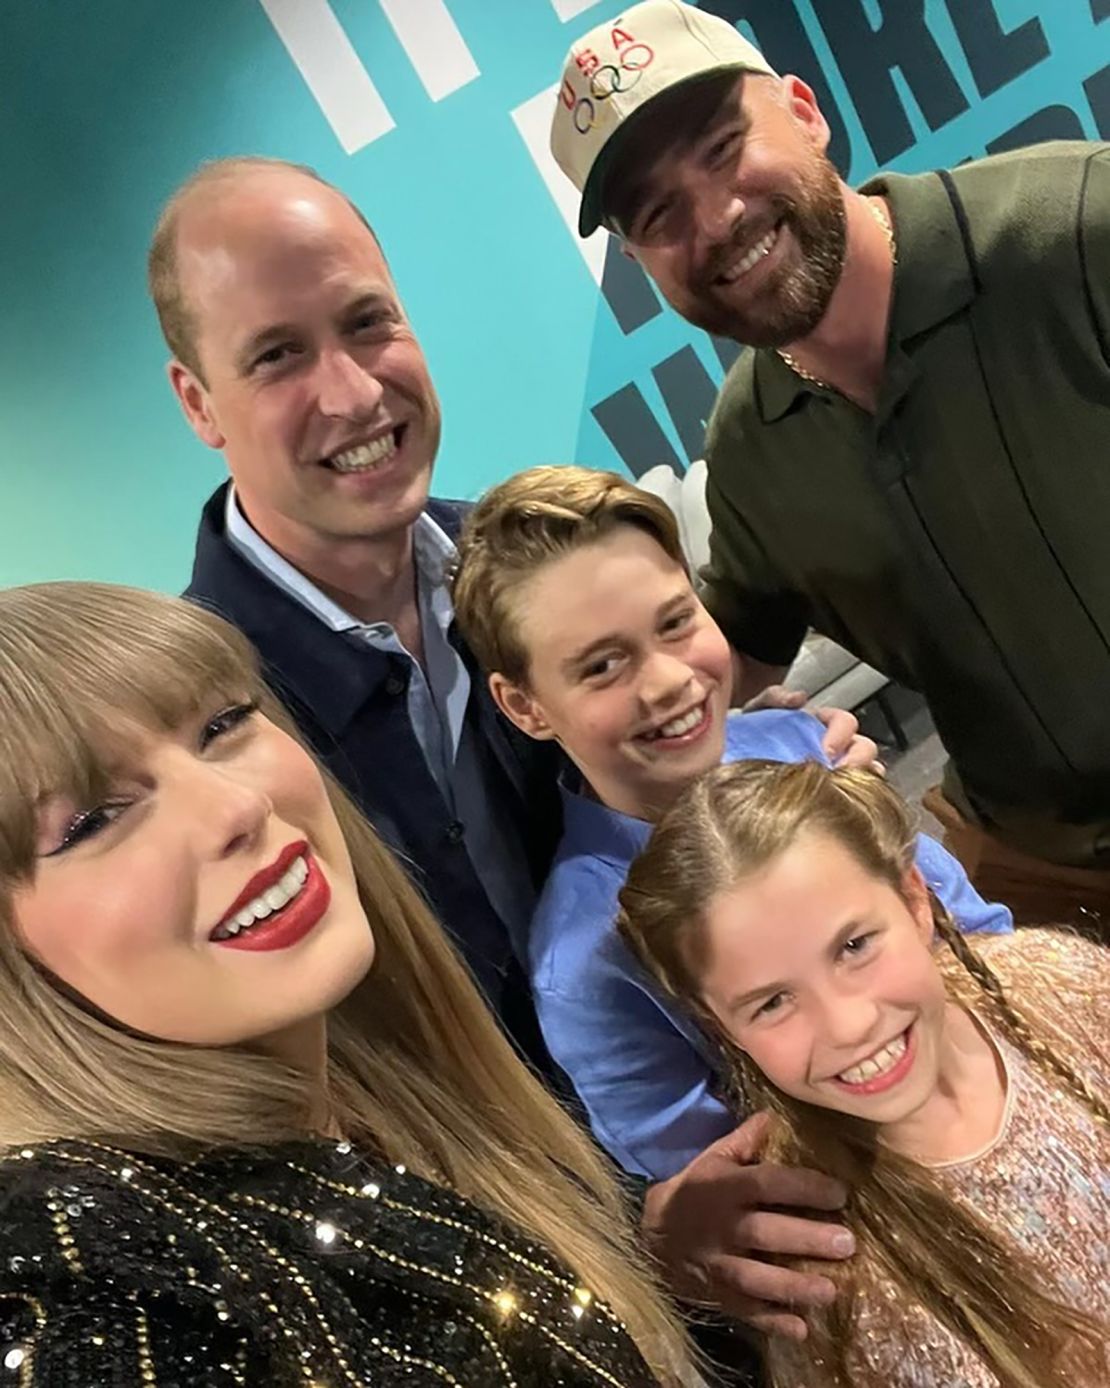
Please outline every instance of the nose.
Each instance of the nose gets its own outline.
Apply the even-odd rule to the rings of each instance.
[[[317,406],[322,414],[329,417],[359,420],[370,419],[378,408],[384,394],[382,384],[343,348],[323,352],[317,364]]]
[[[182,794],[181,810],[190,815],[197,835],[199,851],[204,859],[211,861],[223,860],[254,846],[260,841],[273,810],[271,799],[261,788],[242,776],[210,763],[195,761],[179,779]]]
[[[832,989],[816,998],[814,1006],[819,1016],[815,1019],[821,1036],[830,1050],[853,1053],[852,1060],[862,1058],[860,1054],[872,1041],[877,1045],[883,1038],[880,1034],[880,1010],[875,1001],[864,993],[843,989]]]
[[[639,692],[640,700],[650,708],[664,708],[677,702],[687,690],[693,678],[690,668],[685,662],[663,651],[654,651],[642,665]]]
[[[691,201],[691,215],[696,233],[704,241],[711,245],[717,245],[728,241],[745,213],[745,203],[730,182],[708,179],[697,191]]]

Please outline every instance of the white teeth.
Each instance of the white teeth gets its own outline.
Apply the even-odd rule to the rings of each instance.
[[[889,1071],[905,1053],[907,1042],[905,1032],[903,1034],[857,1065],[840,1073],[837,1078],[848,1084],[860,1084],[869,1079]]]
[[[704,713],[704,704],[661,726],[648,735],[649,739],[678,737],[694,729],[702,720]]]
[[[231,918],[220,925],[212,934],[213,939],[224,939],[237,934],[284,907],[298,895],[308,876],[308,866],[304,856],[298,856],[279,881],[251,901]]]
[[[724,274],[720,278],[729,283],[733,282],[741,277],[753,268],[757,263],[769,253],[773,246],[778,232],[778,228],[774,228],[763,237],[740,261],[736,263]]]
[[[332,456],[329,460],[331,466],[337,471],[346,473],[371,470],[377,467],[396,451],[395,433],[391,431],[369,443],[358,446]]]

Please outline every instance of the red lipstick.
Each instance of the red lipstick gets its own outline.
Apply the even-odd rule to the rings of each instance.
[[[331,902],[331,888],[304,840],[289,845],[281,852],[275,862],[252,877],[219,923],[224,926],[250,902],[280,882],[295,861],[303,857],[308,874],[296,895],[284,905],[264,918],[226,938],[210,937],[212,943],[227,948],[250,951],[276,950],[290,947],[310,932],[326,912]]]

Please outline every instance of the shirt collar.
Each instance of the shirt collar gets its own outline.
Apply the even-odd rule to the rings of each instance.
[[[912,175],[884,173],[863,184],[859,192],[884,196],[890,208],[898,253],[895,275],[888,362],[907,342],[953,316],[971,302],[977,291],[974,268],[970,262],[963,229],[948,191],[946,174]],[[758,407],[764,423],[772,423],[787,414],[801,394],[830,395],[829,391],[803,379],[786,364],[775,350],[766,349],[755,352],[755,385]]]
[[[643,850],[650,836],[652,827],[649,823],[609,808],[598,801],[563,784],[560,788],[564,814],[564,831],[562,849],[576,856],[593,856],[627,868]]]
[[[232,547],[334,632],[362,631],[367,625],[351,615],[274,549],[251,525],[240,508],[234,486],[229,485],[227,490],[225,524],[227,538]],[[413,531],[413,554],[419,588],[428,596],[431,613],[445,636],[451,624],[453,612],[447,584],[447,571],[456,554],[455,546],[448,535],[426,511],[417,518]]]

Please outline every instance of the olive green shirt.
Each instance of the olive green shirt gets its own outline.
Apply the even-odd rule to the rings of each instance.
[[[770,664],[787,664],[811,625],[925,697],[951,759],[945,790],[962,809],[1020,848],[1053,861],[1110,868],[1110,144],[1055,143],[984,159],[948,173],[875,178],[863,191],[884,194],[891,209],[898,248],[886,367],[875,416],[828,388],[803,381],[772,350],[748,351],[738,359],[723,388],[708,430],[708,498],[713,527],[707,603],[736,648]]]

